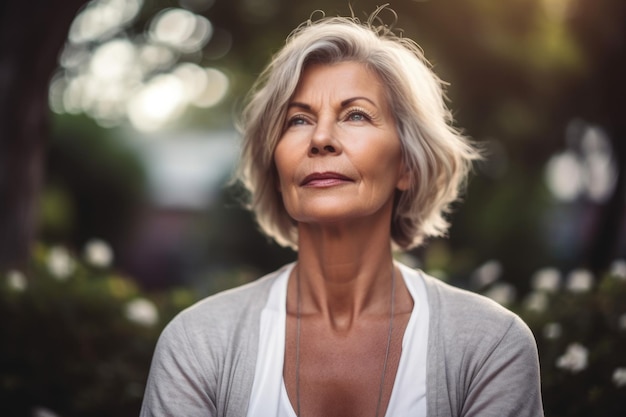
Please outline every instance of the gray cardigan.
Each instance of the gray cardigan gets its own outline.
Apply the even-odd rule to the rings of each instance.
[[[540,389],[538,356],[534,336],[519,317],[485,297],[455,288],[422,273],[426,285],[430,315],[427,364],[427,417],[472,416],[488,417],[525,416],[543,416]],[[180,313],[163,331],[156,347],[140,416],[174,416],[189,417],[204,416],[245,417],[253,383],[258,344],[260,316],[275,278],[282,272],[282,268],[254,282],[207,298]]]

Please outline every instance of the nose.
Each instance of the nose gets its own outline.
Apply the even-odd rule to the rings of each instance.
[[[336,136],[336,129],[335,122],[329,118],[320,118],[312,134],[309,149],[309,156],[317,155],[316,156],[320,155],[337,154],[341,153],[341,145]]]

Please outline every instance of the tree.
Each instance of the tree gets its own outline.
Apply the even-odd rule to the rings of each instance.
[[[0,267],[12,267],[23,263],[28,255],[36,229],[34,222],[44,159],[48,120],[48,82],[57,65],[58,54],[64,43],[72,20],[84,0],[69,0],[61,2],[50,2],[45,0],[25,1],[4,1],[0,8]]]

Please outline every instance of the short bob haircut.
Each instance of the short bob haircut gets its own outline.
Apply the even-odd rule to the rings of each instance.
[[[420,48],[414,41],[397,35],[378,18],[379,9],[364,23],[353,17],[323,17],[315,21],[309,20],[298,27],[288,37],[284,46],[273,58],[252,89],[238,125],[243,135],[242,155],[237,177],[250,193],[248,206],[255,214],[259,227],[279,244],[297,249],[298,235],[297,224],[287,213],[277,186],[277,173],[274,161],[274,152],[284,130],[287,107],[303,72],[311,64],[333,64],[348,61],[360,62],[378,75],[386,88],[388,102],[395,119],[405,165],[412,174],[409,190],[397,192],[390,228],[393,242],[401,248],[406,249],[420,245],[425,238],[445,235],[450,224],[444,218],[464,185],[473,160],[479,159],[479,152],[452,126],[453,118],[444,101],[443,82],[433,73]]]

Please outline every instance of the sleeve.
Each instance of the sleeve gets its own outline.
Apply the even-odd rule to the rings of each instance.
[[[184,318],[178,315],[163,331],[158,341],[152,361],[140,415],[142,417],[175,417],[216,416],[215,396],[211,394],[210,383],[208,378],[210,367],[207,363],[199,363],[185,328]]]
[[[510,325],[502,337],[483,357],[482,363],[478,365],[469,384],[461,415],[465,417],[514,417],[539,417],[543,415],[540,385],[539,363],[536,343],[532,332],[520,318],[515,316]]]

